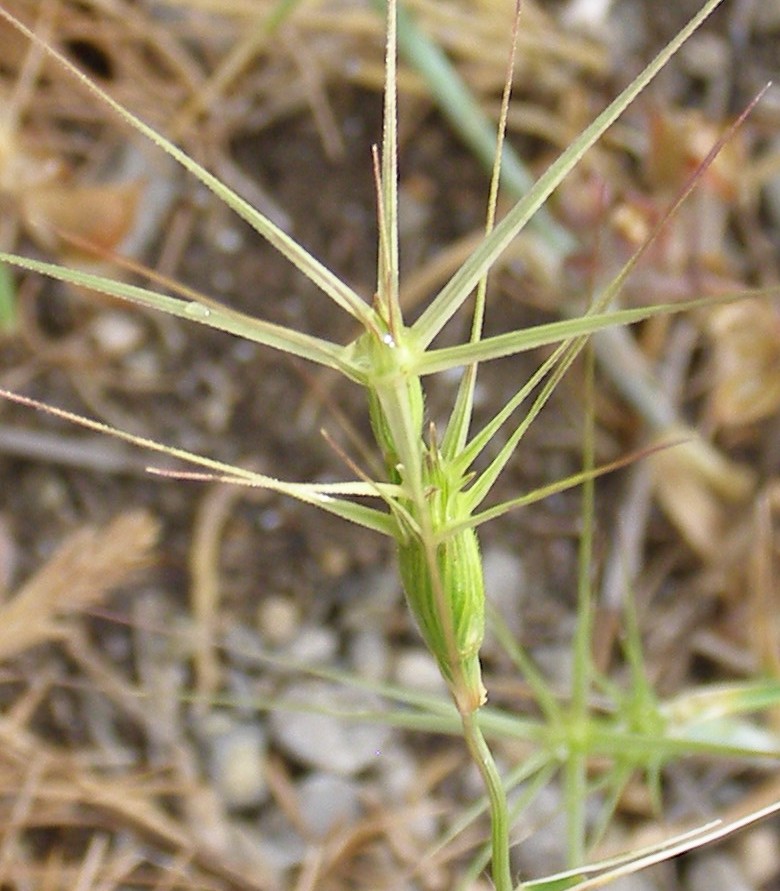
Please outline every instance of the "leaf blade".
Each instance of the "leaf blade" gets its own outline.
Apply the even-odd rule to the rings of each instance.
[[[432,374],[476,362],[484,362],[513,355],[546,345],[589,335],[611,327],[627,325],[646,320],[657,315],[677,313],[710,305],[753,297],[765,297],[778,292],[776,286],[764,289],[751,290],[671,304],[663,304],[597,313],[540,325],[531,328],[507,332],[483,339],[475,343],[463,343],[450,347],[426,351],[419,359],[417,370],[420,375]]]
[[[176,298],[156,291],[87,272],[14,254],[0,252],[0,262],[6,263],[68,283],[194,322],[241,337],[340,371],[355,379],[356,370],[348,358],[344,348],[327,340],[249,316],[227,307]]]

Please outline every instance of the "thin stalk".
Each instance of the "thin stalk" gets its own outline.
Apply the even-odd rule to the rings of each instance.
[[[390,0],[387,5],[385,82],[383,132],[381,159],[380,228],[384,243],[379,253],[379,270],[378,293],[383,296],[388,312],[388,321],[394,337],[399,338],[402,323],[399,300],[399,250],[398,195],[397,92],[396,72],[397,68],[396,22],[397,10],[395,0]]]
[[[400,50],[410,65],[420,73],[427,83],[439,107],[463,141],[489,170],[493,167],[496,151],[495,129],[485,115],[459,73],[438,44],[429,38],[416,24],[414,17],[402,6],[398,11],[398,41]],[[515,194],[523,195],[534,187],[534,177],[511,149],[500,146],[500,174],[502,184]],[[554,220],[547,208],[540,208],[531,224],[547,243],[553,246],[557,253],[568,254],[576,244],[570,233]],[[376,6],[381,5],[381,0],[373,0]]]
[[[506,132],[517,47],[521,7],[521,0],[517,2],[511,37],[511,42],[497,131],[486,218],[485,236],[489,237],[495,226],[499,190],[502,167],[502,155]],[[467,367],[457,394],[455,405],[448,424],[441,451],[452,459],[461,452],[466,444],[472,417],[478,363],[473,363]],[[471,343],[477,343],[482,337],[486,304],[488,273],[487,269],[477,286],[470,338]]]
[[[586,754],[587,744],[581,744],[580,737],[589,733],[590,727],[589,699],[592,680],[592,565],[595,498],[594,480],[591,475],[595,465],[595,361],[593,349],[587,349],[585,355],[585,410],[583,444],[583,471],[586,475],[582,490],[582,528],[579,545],[577,623],[573,646],[574,663],[570,715],[571,727],[577,738],[566,767],[566,792],[568,819],[568,849],[569,865],[573,867],[583,864],[585,857],[585,806],[587,795]]]
[[[592,665],[591,654],[592,608],[592,575],[593,531],[595,507],[594,481],[592,475],[595,465],[594,445],[595,437],[594,400],[595,391],[593,350],[587,349],[586,354],[585,391],[585,411],[583,445],[583,471],[585,479],[582,485],[582,528],[579,545],[578,590],[578,621],[574,644],[574,672],[572,696],[572,709],[575,719],[586,718],[588,711],[588,700],[591,684]]]
[[[505,790],[494,759],[477,720],[475,710],[467,713],[461,713],[464,738],[468,746],[470,754],[480,773],[488,795],[491,819],[492,876],[496,891],[513,891],[509,854],[509,815]]]
[[[506,776],[504,784],[507,790],[511,792],[524,783],[522,793],[517,796],[510,810],[510,824],[531,806],[541,792],[553,779],[558,769],[557,762],[546,752],[539,751],[535,753],[518,765]],[[490,861],[491,855],[490,844],[485,844],[460,877],[454,891],[472,891]],[[464,828],[473,822],[479,812],[485,809],[481,804],[478,809],[474,807],[465,813],[460,828]],[[524,889],[525,885],[521,883],[515,888]],[[458,828],[457,823],[450,832],[454,836],[454,830]]]

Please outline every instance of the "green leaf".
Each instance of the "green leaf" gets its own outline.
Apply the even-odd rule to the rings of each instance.
[[[15,284],[7,263],[0,263],[0,333],[11,333],[16,329],[17,321],[17,301]]]
[[[610,327],[626,325],[642,321],[658,315],[666,315],[754,296],[766,296],[777,292],[777,288],[769,288],[727,295],[720,295],[716,298],[704,298],[672,304],[663,304],[591,314],[500,334],[472,343],[463,343],[450,347],[425,351],[420,356],[417,368],[418,374],[427,375],[477,362],[483,362],[512,355],[550,344],[585,336]]]
[[[35,260],[18,255],[0,252],[0,262],[14,265],[71,284],[191,321],[244,338],[340,371],[353,379],[356,374],[354,366],[349,362],[345,348],[320,338],[249,316],[227,307],[177,298],[148,289],[109,278],[56,264]]]

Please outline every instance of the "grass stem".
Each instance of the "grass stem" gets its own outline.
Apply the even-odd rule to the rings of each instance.
[[[509,820],[506,793],[494,759],[485,739],[476,717],[476,711],[461,713],[463,733],[471,755],[479,771],[488,794],[491,820],[492,876],[496,891],[513,891],[509,855]]]

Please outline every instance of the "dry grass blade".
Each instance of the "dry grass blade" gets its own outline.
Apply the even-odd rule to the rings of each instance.
[[[133,511],[122,514],[102,529],[84,527],[71,534],[60,546],[50,559],[0,610],[0,658],[8,659],[32,647],[61,636],[63,632],[61,621],[64,616],[97,604],[115,587],[125,582],[134,571],[149,563],[158,534],[158,524],[147,512]]]
[[[220,600],[219,560],[221,542],[224,530],[237,501],[243,494],[237,486],[220,485],[211,489],[202,500],[197,515],[189,559],[191,578],[191,602],[197,630],[197,639],[195,659],[197,681],[196,686],[198,698],[204,702],[217,691],[220,680],[220,670],[216,647],[216,637]]]
[[[0,794],[5,800],[16,796],[19,803],[6,829],[4,847],[11,851],[22,847],[21,833],[27,828],[58,826],[65,828],[91,827],[97,821],[109,819],[131,831],[140,860],[151,862],[146,846],[137,844],[140,836],[157,848],[175,852],[189,874],[182,881],[162,886],[174,888],[200,888],[215,891],[228,887],[245,891],[266,891],[273,885],[257,875],[245,878],[240,872],[240,864],[229,863],[202,844],[179,822],[156,804],[157,796],[177,794],[176,783],[145,772],[125,772],[107,777],[85,767],[81,761],[59,748],[43,744],[32,733],[2,720],[0,724]],[[0,875],[0,882],[17,873],[16,857]],[[54,887],[72,891],[74,884],[57,883]],[[31,865],[22,864],[21,872],[30,871]],[[19,777],[29,777],[26,782]]]

